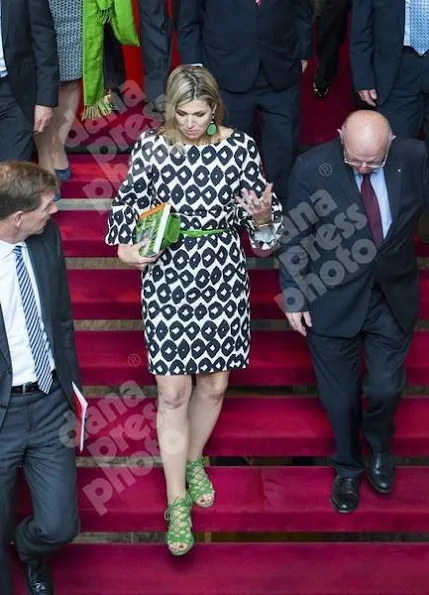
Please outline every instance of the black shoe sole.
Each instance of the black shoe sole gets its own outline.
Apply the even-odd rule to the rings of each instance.
[[[346,510],[339,509],[336,505],[331,496],[330,501],[335,511],[341,514],[349,514],[354,512],[358,509],[359,505],[359,503],[353,508]]]
[[[367,477],[368,481],[373,490],[379,494],[384,495],[389,495],[393,490],[393,484],[390,488],[386,489],[380,488],[373,480],[369,473],[368,472]]]

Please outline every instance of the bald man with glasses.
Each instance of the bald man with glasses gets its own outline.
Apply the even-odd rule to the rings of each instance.
[[[378,113],[364,110],[350,115],[339,132],[339,138],[309,151],[298,158],[292,173],[285,227],[286,231],[280,257],[280,273],[287,318],[292,328],[307,338],[318,386],[319,397],[327,413],[334,433],[336,448],[333,458],[336,474],[331,495],[332,506],[340,513],[351,513],[358,507],[360,478],[366,467],[361,453],[360,434],[364,436],[370,450],[367,466],[367,479],[376,493],[389,494],[393,488],[395,472],[393,452],[394,418],[405,383],[404,363],[418,313],[418,269],[413,243],[414,226],[427,201],[426,146],[418,140],[394,138],[387,119]],[[366,365],[366,376],[361,375],[362,347]],[[362,409],[362,393],[368,398],[366,408]]]

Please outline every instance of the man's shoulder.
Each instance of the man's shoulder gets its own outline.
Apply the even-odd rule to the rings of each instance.
[[[409,164],[414,164],[419,159],[423,159],[426,157],[427,151],[424,141],[409,138],[397,137],[392,143],[390,154],[395,157]]]
[[[53,218],[50,218],[47,223],[42,233],[35,235],[31,236],[30,239],[33,242],[37,242],[43,244],[48,244],[52,245],[57,244],[60,234],[58,226],[56,222]]]
[[[59,234],[59,229],[58,225],[54,219],[50,218],[47,223],[44,230],[43,234],[40,235],[44,236],[49,239],[53,238],[57,239]]]
[[[338,154],[341,149],[339,139],[334,139],[334,140],[321,144],[307,150],[300,155],[296,161],[295,167],[299,170],[306,169],[310,174],[313,172],[326,177],[331,176],[334,172],[335,162],[338,158]]]

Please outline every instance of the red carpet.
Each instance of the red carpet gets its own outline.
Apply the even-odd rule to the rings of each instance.
[[[91,155],[70,155],[70,163],[73,174],[71,180],[61,185],[61,194],[63,199],[68,198],[92,199],[97,198],[112,198],[115,194],[120,184],[125,177],[128,169],[129,155],[121,155],[109,154],[105,155],[96,153]]]
[[[147,371],[143,333],[139,331],[78,331],[77,336],[78,352],[84,383],[90,385],[114,385],[133,380],[141,385],[154,384],[154,379]],[[314,384],[315,380],[304,338],[294,332],[270,331],[255,331],[252,336],[252,344],[250,364],[246,370],[235,371],[231,378],[231,384],[235,386],[282,386]],[[415,334],[407,360],[408,383],[412,385],[420,385],[429,383],[429,368],[428,364],[429,342],[429,334],[423,331]]]
[[[140,282],[140,276],[137,270],[117,270],[101,269],[99,270],[69,270],[69,279],[73,304],[73,312],[75,319],[141,319]],[[252,299],[252,315],[253,319],[269,320],[284,319],[284,313],[278,302],[280,291],[278,270],[272,269],[251,269],[249,273]],[[420,312],[420,318],[425,320],[429,319],[429,271],[424,270],[421,274],[420,291],[421,295]]]
[[[57,556],[55,575],[58,586],[57,592],[62,595],[294,595],[428,595],[429,544],[351,544],[344,543],[236,544],[199,544],[189,555],[179,559],[172,557],[163,545],[83,545],[71,546]],[[22,588],[16,594],[25,594]]]
[[[286,393],[273,397],[267,390],[261,397],[249,391],[244,397],[225,399],[222,414],[206,449],[208,456],[274,457],[297,456],[312,457],[329,456],[333,451],[333,438],[325,413],[316,398],[291,396]],[[155,456],[159,453],[155,437],[155,400],[149,396],[138,402],[132,399],[133,395],[145,396],[135,383],[130,379],[120,387],[122,398],[96,399],[90,402],[88,432],[84,456],[105,457]],[[404,398],[397,416],[397,431],[395,437],[395,452],[401,456],[423,456],[429,451],[429,398],[414,396]]]
[[[208,471],[217,490],[216,507],[209,509],[195,508],[193,515],[195,532],[322,532],[345,531],[372,532],[429,532],[429,506],[426,495],[429,488],[429,475],[424,467],[404,468],[400,470],[394,492],[380,505],[380,499],[364,481],[362,487],[361,508],[352,516],[333,514],[332,506],[326,496],[330,489],[333,473],[331,469],[315,467],[214,467]],[[79,503],[83,532],[119,532],[165,531],[163,515],[165,505],[163,470],[147,468],[145,477],[138,476],[141,471],[136,467],[129,466],[121,469],[104,468],[82,468],[78,469]],[[28,513],[30,509],[29,498],[27,494],[20,508],[20,513]],[[116,483],[108,481],[116,470]],[[120,486],[127,487],[119,492]]]

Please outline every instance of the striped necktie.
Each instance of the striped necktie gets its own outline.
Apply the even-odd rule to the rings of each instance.
[[[256,0],[256,4],[259,8],[261,6],[262,2],[262,0]]]
[[[411,0],[410,5],[410,44],[418,54],[423,55],[429,50],[429,0]]]
[[[25,319],[32,355],[34,360],[37,382],[40,390],[45,393],[48,394],[52,385],[52,377],[46,344],[45,344],[37,308],[35,295],[29,274],[23,258],[22,250],[22,246],[16,246],[13,250],[15,255],[16,269],[20,290]]]

